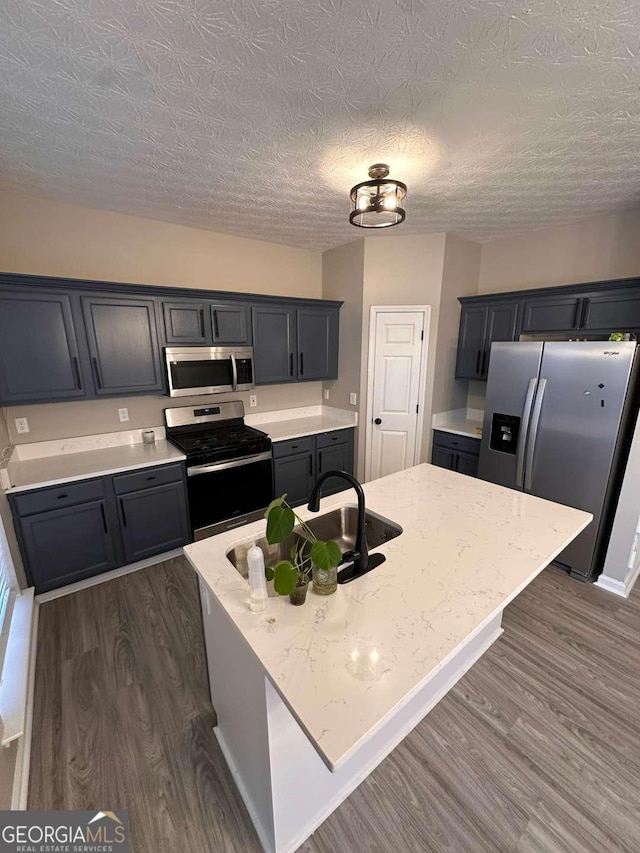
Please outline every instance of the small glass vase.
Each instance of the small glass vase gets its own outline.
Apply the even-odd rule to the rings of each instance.
[[[337,588],[337,566],[326,570],[313,565],[312,573],[313,587],[315,593],[321,595],[330,595],[336,592]]]
[[[305,603],[309,584],[307,583],[297,586],[294,590],[289,596],[291,604],[299,606]]]

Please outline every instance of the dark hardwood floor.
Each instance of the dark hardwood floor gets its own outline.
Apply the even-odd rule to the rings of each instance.
[[[307,853],[578,853],[639,853],[640,843],[640,588],[627,601],[548,569],[504,612],[505,633],[450,693],[300,849]],[[29,808],[129,809],[134,853],[259,853],[261,848],[211,730],[215,717],[209,701],[196,579],[185,560],[179,558],[42,605],[40,614]]]

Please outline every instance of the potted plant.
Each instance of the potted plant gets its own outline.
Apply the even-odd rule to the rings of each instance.
[[[319,541],[311,529],[297,514],[286,501],[286,494],[273,500],[265,512],[267,523],[266,537],[269,544],[280,544],[294,534],[294,528],[297,520],[300,529],[295,532],[296,538],[291,546],[288,560],[283,560],[266,569],[267,580],[273,580],[275,591],[281,595],[289,595],[292,604],[300,605],[305,602],[309,582],[313,574],[314,590],[320,594],[330,594],[336,591],[337,583],[337,567],[341,560],[342,554],[336,541]]]

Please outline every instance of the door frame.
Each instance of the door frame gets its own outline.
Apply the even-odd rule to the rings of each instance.
[[[371,475],[371,463],[373,412],[373,389],[375,349],[376,340],[375,335],[378,315],[384,313],[413,313],[422,312],[424,316],[424,336],[421,355],[419,381],[418,411],[416,427],[416,445],[414,449],[413,465],[419,464],[423,434],[427,372],[431,309],[431,305],[376,305],[370,307],[366,397],[365,452],[365,481],[369,482]]]

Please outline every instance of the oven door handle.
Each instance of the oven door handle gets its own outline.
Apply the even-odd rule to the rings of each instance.
[[[235,355],[231,354],[230,356],[232,369],[232,381],[233,391],[237,391],[238,380],[237,365]]]
[[[187,477],[196,476],[202,474],[231,469],[244,466],[255,463],[272,459],[272,453],[269,451],[229,461],[207,465],[194,466],[187,469]]]

